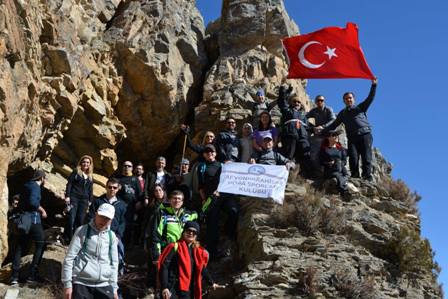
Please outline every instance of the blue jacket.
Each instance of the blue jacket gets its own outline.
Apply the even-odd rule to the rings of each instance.
[[[127,207],[126,203],[117,197],[117,201],[111,203],[114,206],[115,210],[114,218],[113,218],[110,229],[115,233],[118,238],[122,239],[123,237],[126,225],[126,213]],[[108,199],[107,199],[105,194],[93,201],[89,209],[86,222],[88,223],[94,219],[96,213],[100,205],[104,203],[110,203]]]
[[[18,207],[18,210],[29,213],[32,218],[32,223],[37,224],[41,223],[41,219],[40,214],[38,210],[40,206],[41,198],[41,186],[35,181],[31,180],[24,184],[24,189],[21,195]]]

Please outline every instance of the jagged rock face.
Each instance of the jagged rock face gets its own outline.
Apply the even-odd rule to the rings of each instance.
[[[4,189],[7,176],[12,176],[25,167],[44,168],[49,174],[46,187],[54,197],[62,199],[67,177],[82,155],[89,154],[94,158],[95,178],[94,194],[99,195],[105,183],[105,177],[110,175],[117,169],[118,157],[148,162],[153,160],[155,155],[163,152],[173,141],[191,108],[200,97],[204,70],[207,64],[203,41],[204,29],[203,21],[195,6],[195,2],[178,0],[168,1],[131,1],[109,0],[81,1],[68,0],[26,1],[2,0],[0,14],[0,190]],[[6,236],[6,216],[0,219],[0,236]],[[0,261],[7,251],[0,250]],[[2,200],[0,206],[5,208],[8,204]],[[5,246],[2,239],[0,247]]]
[[[284,83],[287,72],[287,64],[284,56],[280,39],[298,33],[297,25],[290,19],[286,12],[282,1],[240,1],[224,0],[223,4],[222,15],[220,19],[210,24],[207,30],[207,48],[210,52],[219,50],[219,57],[214,53],[209,54],[210,59],[217,59],[208,72],[204,86],[203,102],[196,109],[195,126],[200,129],[217,129],[222,127],[221,122],[228,116],[235,117],[241,126],[243,120],[250,121],[252,113],[251,108],[258,88],[264,88],[268,99],[275,100],[280,84]],[[289,80],[288,84],[292,85],[296,94],[300,96],[306,107],[310,107],[309,99],[305,92],[303,83],[299,80]],[[278,115],[279,111],[274,111],[274,115]]]

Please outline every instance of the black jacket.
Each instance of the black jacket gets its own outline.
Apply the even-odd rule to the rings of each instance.
[[[256,150],[253,154],[253,158],[257,161],[255,162],[259,164],[272,165],[285,165],[290,161],[282,155],[280,153],[276,152],[272,149],[265,149],[260,152],[256,152]]]
[[[345,167],[347,160],[347,150],[338,143],[336,147],[322,146],[320,150],[319,157],[320,162],[323,167],[324,165],[324,171],[326,175],[334,173],[341,173],[344,175],[348,175],[347,171]]]
[[[217,160],[221,162],[228,161],[239,162],[240,140],[236,131],[224,130],[218,134],[216,139],[217,155]]]
[[[83,200],[91,202],[93,198],[93,181],[89,178],[84,178],[84,176],[78,174],[76,169],[74,170],[69,177],[66,187],[65,196],[74,199]]]
[[[344,124],[346,132],[348,138],[354,137],[358,135],[363,135],[371,132],[371,127],[368,121],[366,113],[373,100],[375,96],[376,90],[376,84],[372,84],[370,90],[368,97],[362,102],[360,104],[345,108],[341,111],[338,114],[335,121],[325,129],[324,129],[322,133],[334,129],[342,123]]]
[[[316,107],[310,110],[306,115],[307,118],[314,118],[315,122],[314,126],[316,127],[321,125],[324,129],[325,128],[331,124],[335,119],[336,117],[333,111],[330,107],[326,106],[325,106],[321,109],[317,107]]]
[[[157,173],[156,171],[152,171],[147,173],[145,181],[145,187],[144,194],[146,198],[151,198],[153,194],[152,193],[155,187],[157,177]],[[174,179],[173,175],[166,171],[164,171],[164,188],[167,192],[171,191],[171,187],[172,187],[174,183]]]
[[[285,91],[281,86],[277,103],[279,107],[282,114],[282,125],[283,123],[282,134],[283,136],[292,137],[297,140],[308,139],[308,130],[310,129],[308,121],[306,117],[306,113],[303,109],[297,110],[291,107],[288,103],[289,96],[289,92]],[[299,128],[297,128],[297,121],[301,122]]]
[[[198,177],[198,188],[204,190],[206,198],[214,193],[217,190],[219,183],[221,172],[222,170],[221,163],[217,161],[212,162],[204,162],[199,164],[197,173]]]
[[[127,208],[127,204],[118,197],[116,201],[111,204],[115,207],[115,212],[114,217],[111,224],[111,230],[122,240],[124,233],[126,225],[126,219],[125,217]],[[89,208],[89,211],[87,215],[86,223],[88,223],[94,218],[97,211],[100,205],[104,203],[110,203],[105,194],[93,201]]]
[[[119,192],[117,194],[118,197],[123,200],[126,204],[130,205],[132,203],[134,206],[137,201],[142,199],[143,192],[142,192],[138,178],[134,176],[127,176],[123,175],[119,175],[115,177],[120,181],[121,188]]]

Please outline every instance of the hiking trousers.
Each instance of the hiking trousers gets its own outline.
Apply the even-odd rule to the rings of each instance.
[[[352,177],[360,177],[359,168],[359,159],[361,156],[362,166],[362,176],[365,178],[370,178],[372,175],[372,148],[373,138],[370,132],[363,135],[350,136],[348,139],[348,150],[350,171]]]
[[[13,276],[17,278],[19,273],[22,253],[28,249],[31,241],[35,241],[35,249],[30,267],[31,275],[32,276],[37,274],[37,270],[42,258],[44,249],[45,242],[45,238],[43,228],[41,223],[36,224],[31,224],[31,226],[28,234],[22,234],[15,236],[18,238],[15,249],[13,262],[12,264]]]
[[[72,298],[77,299],[113,299],[114,297],[113,287],[112,286],[100,287],[91,287],[79,284],[74,283],[73,285]]]

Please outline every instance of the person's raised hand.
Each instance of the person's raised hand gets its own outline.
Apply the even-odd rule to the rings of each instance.
[[[181,124],[180,129],[181,127],[181,129],[185,134],[189,134],[190,130],[189,126],[185,125],[186,124]]]
[[[166,288],[162,290],[162,298],[165,299],[169,299],[171,296],[171,291],[170,293],[169,289]]]
[[[378,81],[378,78],[376,77],[375,76],[373,80],[372,78],[372,83],[373,85],[377,85]]]

